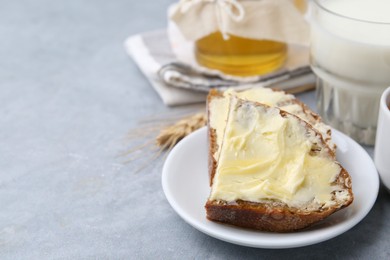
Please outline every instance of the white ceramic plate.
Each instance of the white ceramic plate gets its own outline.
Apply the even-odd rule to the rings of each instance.
[[[204,206],[210,191],[208,180],[208,167],[207,129],[202,128],[182,140],[170,153],[163,167],[162,182],[165,195],[173,208],[185,221],[197,229],[213,237],[232,243],[246,246],[264,248],[288,248],[304,246],[321,242],[330,239],[343,233],[353,227],[365,217],[371,209],[377,197],[379,188],[379,178],[375,167],[370,157],[362,147],[350,138],[333,129],[333,140],[338,145],[337,159],[351,175],[354,195],[354,202],[348,207],[332,215],[316,225],[302,231],[286,234],[254,231],[217,223],[207,220]]]

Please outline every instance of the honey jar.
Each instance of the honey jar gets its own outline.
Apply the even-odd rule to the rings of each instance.
[[[230,35],[226,40],[219,30],[196,41],[195,46],[195,56],[198,63],[203,66],[213,69],[219,70],[229,75],[242,76],[262,75],[279,69],[285,62],[287,55],[287,43],[272,40],[254,39]],[[303,13],[306,9],[306,0],[293,0],[296,7]]]
[[[218,70],[229,75],[246,77],[247,76],[263,75],[281,68],[286,60],[288,51],[288,41],[302,43],[302,39],[294,36],[305,33],[305,23],[302,14],[306,9],[306,0],[216,0],[212,1],[200,0],[186,0],[180,2],[180,6],[173,17],[186,38],[194,41],[194,50],[197,63],[206,68]]]

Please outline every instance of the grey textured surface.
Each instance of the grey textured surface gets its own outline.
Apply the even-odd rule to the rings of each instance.
[[[283,258],[336,259],[385,259],[390,257],[390,196],[382,189],[374,209],[361,223],[341,236],[317,245],[285,250],[267,250],[248,248],[226,243],[210,237],[196,230],[180,219],[166,201],[160,184],[163,159],[157,160],[143,171],[134,173],[144,162],[124,163],[126,157],[119,155],[140,140],[132,143],[125,137],[129,130],[137,126],[139,120],[150,115],[175,113],[186,108],[166,108],[133,62],[126,55],[122,46],[124,39],[133,33],[166,27],[165,10],[171,1],[152,1],[122,0],[112,1],[64,0],[10,1],[0,0],[0,235],[0,259],[239,259],[248,258],[279,259]],[[314,107],[314,92],[299,95],[309,106]]]

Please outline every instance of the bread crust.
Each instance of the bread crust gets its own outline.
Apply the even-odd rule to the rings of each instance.
[[[264,231],[277,232],[290,232],[305,228],[312,224],[322,220],[337,210],[333,208],[328,208],[327,210],[320,212],[314,212],[307,214],[287,207],[277,206],[272,206],[265,203],[253,203],[245,201],[237,201],[235,205],[227,204],[223,202],[215,201],[208,201],[205,206],[207,213],[207,218],[210,220],[241,227]]]
[[[207,109],[207,115],[208,135],[207,133],[208,139],[208,147],[209,145],[208,154],[208,158],[209,178],[210,186],[212,186],[213,180],[217,166],[217,162],[215,158],[214,159],[214,155],[218,149],[217,138],[216,130],[210,127],[210,109]],[[209,105],[214,98],[219,98],[224,97],[222,93],[216,90],[211,90],[208,95],[207,100],[207,108],[209,108]]]
[[[317,222],[322,220],[335,212],[350,205],[353,201],[351,178],[347,171],[340,165],[341,170],[333,185],[338,185],[348,192],[348,200],[339,202],[332,206],[325,208],[320,208],[316,210],[303,208],[293,208],[279,201],[266,201],[262,203],[239,200],[232,202],[228,202],[220,200],[208,200],[205,206],[207,214],[207,218],[210,220],[241,227],[259,230],[275,232],[290,232],[305,228]],[[208,126],[209,152],[209,163],[210,187],[217,169],[217,162],[213,156],[217,149],[216,138],[216,131]],[[292,116],[304,123],[306,128],[315,133],[320,142],[319,147],[325,149],[330,158],[335,158],[334,150],[328,146],[323,137],[313,126],[296,116],[280,109],[280,115],[284,117],[288,116]],[[208,102],[217,97],[222,97],[221,93],[213,91],[209,93]],[[332,198],[337,199],[334,193]],[[268,106],[257,103],[257,105]],[[315,116],[319,116],[310,111]]]

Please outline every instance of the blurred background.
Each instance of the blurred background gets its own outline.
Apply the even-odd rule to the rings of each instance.
[[[167,8],[174,0],[145,1],[131,0],[104,1],[100,0],[18,0],[12,1],[0,0],[0,254],[0,259],[226,259],[259,258],[272,259],[289,258],[342,259],[389,258],[386,235],[390,225],[385,217],[389,212],[389,194],[381,192],[380,199],[370,214],[352,230],[334,239],[320,244],[292,250],[265,250],[242,247],[211,238],[188,225],[175,213],[166,200],[161,187],[161,172],[164,156],[148,164],[151,154],[141,154],[141,160],[129,162],[126,153],[131,147],[145,143],[144,137],[127,139],[129,131],[139,128],[140,122],[153,116],[185,113],[204,109],[202,105],[170,108],[164,105],[155,91],[133,61],[126,53],[123,46],[126,37],[142,32],[167,28]],[[314,91],[299,95],[315,110]],[[142,172],[135,172],[147,162],[147,166]]]

